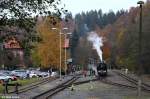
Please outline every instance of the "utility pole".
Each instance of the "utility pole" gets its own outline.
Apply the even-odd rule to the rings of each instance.
[[[139,77],[138,82],[138,99],[141,99],[141,91],[142,77],[141,76],[143,71],[142,68],[142,62],[141,58],[142,54],[142,7],[144,3],[143,1],[140,1],[136,3],[140,5],[139,8],[140,6],[140,11],[139,24],[139,61],[138,74]]]

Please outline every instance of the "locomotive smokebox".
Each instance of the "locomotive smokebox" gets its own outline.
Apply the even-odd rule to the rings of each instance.
[[[97,66],[97,72],[99,77],[102,76],[107,76],[107,65],[104,60],[102,61],[100,61]]]

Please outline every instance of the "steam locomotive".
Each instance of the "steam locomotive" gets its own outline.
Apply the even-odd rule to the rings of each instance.
[[[104,76],[102,77],[107,76],[107,64],[103,61],[99,63],[98,62],[97,69],[98,77],[101,77]]]

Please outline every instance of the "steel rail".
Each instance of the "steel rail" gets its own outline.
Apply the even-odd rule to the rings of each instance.
[[[61,91],[68,87],[69,85],[74,84],[72,83],[78,79],[78,77],[74,77],[70,79],[57,86],[54,88],[40,94],[36,96],[32,97],[32,99],[48,99],[55,94],[56,94]]]

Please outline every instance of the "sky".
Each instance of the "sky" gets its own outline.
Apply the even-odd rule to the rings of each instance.
[[[122,9],[129,10],[130,7],[134,7],[138,6],[137,3],[140,0],[62,0],[62,3],[66,5],[66,7],[65,8],[74,15],[78,13],[81,13],[82,11],[87,12],[85,11],[95,10],[95,9],[97,10],[102,9],[103,12],[106,13],[110,11],[111,10],[113,10],[115,12]],[[142,0],[145,2],[146,2],[146,0]]]

